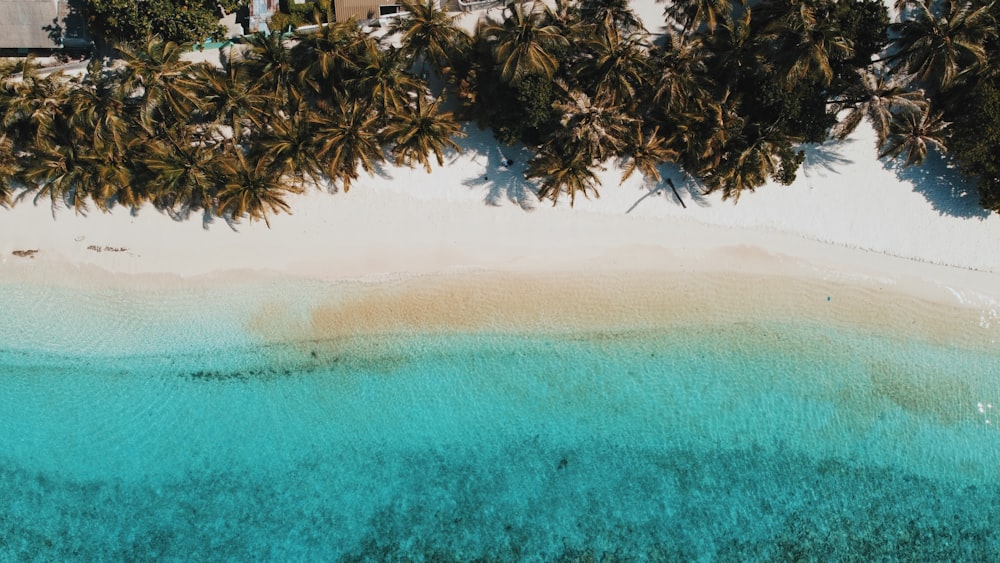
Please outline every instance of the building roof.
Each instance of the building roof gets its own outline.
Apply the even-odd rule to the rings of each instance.
[[[0,11],[3,15],[0,22],[0,48],[61,48],[62,29],[58,24],[59,8],[57,0],[0,0]]]
[[[78,0],[0,0],[0,49],[56,49],[64,47],[64,39],[70,38],[86,40],[85,22],[80,8],[82,2]]]

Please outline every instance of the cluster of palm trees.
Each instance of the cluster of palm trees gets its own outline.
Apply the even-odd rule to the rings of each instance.
[[[946,124],[940,94],[955,90],[991,66],[987,58],[1000,10],[992,1],[900,0],[901,20],[891,26],[883,0],[840,2],[833,0],[688,0],[665,3],[665,33],[654,37],[643,28],[625,0],[559,1],[553,10],[540,3],[509,5],[502,20],[485,19],[473,36],[460,43],[449,64],[461,97],[476,102],[479,116],[508,140],[518,138],[538,148],[528,174],[539,180],[541,197],[597,193],[594,170],[613,158],[621,161],[626,177],[639,169],[651,183],[660,181],[656,165],[676,161],[708,191],[720,190],[725,198],[734,198],[771,180],[790,184],[804,157],[795,147],[802,142],[819,142],[848,135],[867,117],[877,130],[879,155],[889,158],[903,157],[906,165],[921,163],[930,147],[945,151]]]
[[[286,196],[327,180],[343,189],[387,159],[428,170],[450,150],[458,150],[459,123],[440,107],[445,94],[463,102],[463,116],[488,124],[503,141],[523,140],[537,151],[526,168],[542,199],[597,195],[597,169],[618,159],[626,178],[638,171],[650,182],[660,182],[659,165],[675,161],[707,189],[734,198],[771,180],[790,184],[803,157],[796,145],[847,136],[865,118],[876,128],[880,155],[919,165],[931,146],[944,152],[949,115],[962,111],[962,93],[974,82],[996,76],[998,4],[985,0],[897,0],[902,17],[891,26],[883,0],[786,0],[684,0],[665,3],[664,32],[651,36],[624,0],[559,0],[553,8],[540,2],[511,4],[467,34],[432,0],[405,0],[410,16],[396,20],[386,39],[378,40],[351,21],[330,24],[311,34],[249,36],[222,67],[180,61],[181,46],[153,39],[140,46],[122,47],[120,62],[96,62],[82,79],[42,75],[25,65],[19,79],[3,78],[0,100],[0,199],[46,198],[75,208],[154,205],[181,215],[196,211],[231,219],[266,220],[270,213],[288,211]],[[445,81],[445,90],[433,95],[426,80],[428,69]]]
[[[44,76],[27,62],[6,72],[0,91],[0,201],[46,200],[84,212],[93,204],[104,211],[116,205],[137,208],[149,203],[181,218],[198,211],[212,217],[268,221],[269,214],[289,211],[287,196],[317,184],[347,190],[361,171],[371,172],[390,155],[399,163],[429,167],[431,158],[442,164],[445,151],[459,148],[453,138],[461,134],[461,127],[431,96],[426,81],[407,71],[413,60],[400,50],[386,48],[351,21],[289,39],[277,34],[252,36],[233,50],[225,66],[184,62],[182,46],[153,37],[139,46],[121,47],[118,61],[94,61],[84,77],[71,79],[59,74]]]

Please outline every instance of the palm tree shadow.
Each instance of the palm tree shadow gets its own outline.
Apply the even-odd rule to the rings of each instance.
[[[485,176],[464,180],[462,184],[472,189],[485,191],[484,203],[491,206],[500,206],[505,202],[513,203],[525,211],[533,211],[538,205],[537,191],[527,180],[511,175],[500,177],[496,173],[492,176]]]
[[[848,144],[857,142],[853,139],[847,139],[842,141],[822,143],[823,144],[813,143],[800,145],[799,149],[806,153],[802,165],[803,172],[807,177],[817,173],[822,174],[829,173],[840,174],[843,167],[853,164],[853,161],[843,156],[842,151]]]
[[[659,171],[663,180],[658,186],[673,204],[681,205],[667,183],[668,178],[672,180],[679,196],[686,203],[693,203],[699,207],[708,207],[712,204],[706,197],[704,187],[696,179],[689,175],[677,163],[665,163],[659,166]]]
[[[650,197],[662,197],[665,193],[669,193],[669,188],[666,188],[652,184],[648,182],[644,182],[642,187],[648,192],[638,198],[625,212],[625,214],[630,214],[635,209],[645,200]]]
[[[677,177],[681,179],[678,181],[673,181],[678,192],[685,201],[692,202],[699,207],[705,208],[713,205],[706,197],[707,194],[697,180],[685,174],[679,173]]]
[[[473,162],[482,166],[482,175],[464,179],[461,183],[471,189],[484,192],[483,202],[491,206],[499,206],[507,202],[512,203],[526,211],[534,210],[538,204],[537,188],[524,177],[524,172],[531,157],[531,152],[523,147],[504,146],[490,135],[473,134],[466,138],[463,150],[474,153]]]
[[[977,190],[973,184],[961,176],[954,165],[935,151],[931,151],[920,166],[903,167],[902,160],[882,160],[883,167],[894,172],[898,178],[911,184],[914,191],[922,195],[940,215],[962,218],[985,220],[991,213],[980,206]]]
[[[394,179],[391,171],[395,161],[392,159],[391,155],[387,155],[385,161],[374,163],[372,175],[381,179],[390,181]]]

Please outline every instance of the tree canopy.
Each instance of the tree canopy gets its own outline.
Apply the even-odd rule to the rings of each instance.
[[[140,41],[150,35],[158,35],[166,40],[181,43],[200,43],[209,38],[222,39],[225,31],[219,24],[220,8],[230,13],[247,4],[247,0],[144,0],[140,2],[133,0],[87,0],[87,11],[90,29],[105,43],[111,44]]]
[[[527,167],[542,199],[598,195],[595,171],[614,161],[652,184],[661,181],[657,166],[675,161],[707,191],[733,200],[768,183],[792,184],[805,155],[798,145],[844,138],[866,119],[876,131],[876,154],[906,166],[919,165],[932,150],[947,155],[978,185],[984,207],[1000,211],[1000,182],[993,156],[998,150],[999,3],[980,0],[900,0],[900,18],[891,24],[883,0],[714,0],[669,4],[664,15],[666,34],[651,36],[623,0],[568,0],[552,6],[514,3],[486,17],[470,35],[433,1],[405,0],[412,14],[391,25],[388,38],[375,38],[349,19],[286,39],[277,34],[250,36],[223,69],[181,62],[178,39],[201,40],[214,24],[215,4],[148,0],[139,15],[134,1],[91,0],[109,37],[130,39],[117,65],[97,61],[86,78],[38,77],[26,68],[23,80],[4,79],[0,97],[0,205],[27,198],[64,203],[82,212],[91,201],[100,208],[151,203],[181,214],[197,210],[213,215],[267,220],[269,214],[288,211],[282,196],[326,179],[345,192],[363,171],[371,172],[384,160],[430,169],[458,146],[461,126],[440,102],[447,96],[459,101],[458,115],[491,127],[502,142],[522,141],[537,153]],[[426,80],[428,64],[445,86],[434,94]]]

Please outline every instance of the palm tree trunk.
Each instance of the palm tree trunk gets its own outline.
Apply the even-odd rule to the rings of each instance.
[[[680,204],[681,204],[682,208],[686,209],[686,205],[677,191],[674,184],[670,178],[667,178],[666,181],[669,186]]]

